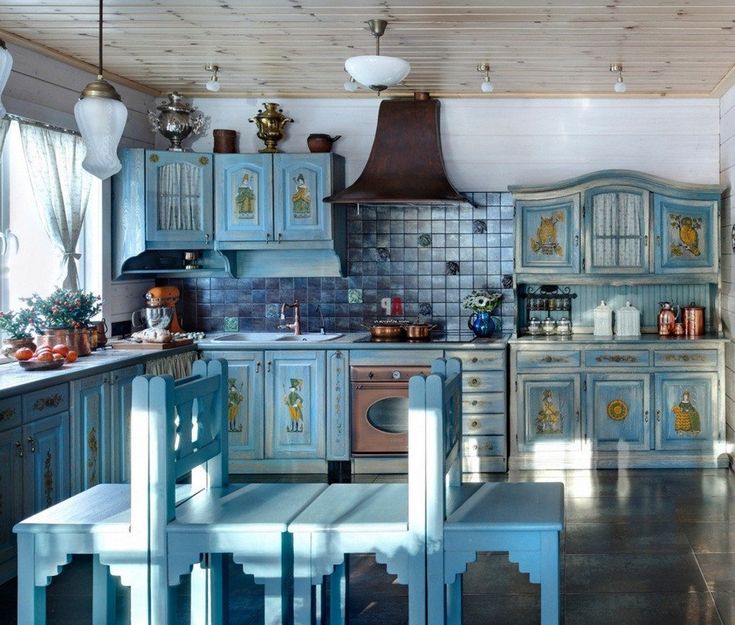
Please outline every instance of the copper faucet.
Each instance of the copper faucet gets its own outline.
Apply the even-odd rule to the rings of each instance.
[[[281,321],[285,321],[285,311],[287,307],[294,309],[294,319],[293,323],[287,324],[283,323],[277,327],[283,329],[292,329],[295,336],[301,335],[300,307],[297,299],[291,304],[283,303],[281,307],[280,316]]]

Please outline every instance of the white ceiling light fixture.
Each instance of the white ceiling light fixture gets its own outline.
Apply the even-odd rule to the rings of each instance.
[[[74,115],[86,149],[86,153],[82,166],[86,171],[103,180],[120,171],[122,166],[117,156],[117,148],[125,126],[128,112],[115,88],[103,78],[103,0],[99,0],[99,25],[98,48],[99,61],[97,79],[86,86],[74,108]]]
[[[483,93],[490,93],[494,91],[494,86],[491,81],[489,76],[490,70],[490,64],[485,62],[484,63],[478,64],[476,68],[478,72],[484,72],[484,78],[482,84],[481,82],[480,88]]]
[[[221,87],[218,76],[219,66],[215,64],[209,64],[205,66],[205,71],[211,72],[211,78],[205,83],[205,87],[208,91],[213,92],[218,92]]]
[[[626,91],[626,87],[625,83],[623,79],[623,63],[615,63],[610,65],[610,71],[619,73],[617,79],[614,85],[614,91],[617,93],[623,93]]]
[[[410,71],[410,64],[403,59],[396,57],[380,56],[380,38],[386,30],[387,22],[381,19],[372,19],[367,22],[368,26],[376,41],[376,54],[351,57],[345,61],[345,69],[355,81],[379,93],[384,90],[399,83],[404,80]]]
[[[0,96],[1,96],[9,78],[13,62],[12,56],[7,49],[4,41],[0,38]],[[7,112],[0,99],[0,118],[4,117]]]
[[[345,91],[353,93],[357,91],[358,87],[357,83],[353,77],[349,75],[349,78],[344,82],[343,87]]]

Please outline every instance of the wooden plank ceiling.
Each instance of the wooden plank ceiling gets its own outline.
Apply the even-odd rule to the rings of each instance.
[[[373,94],[362,89],[353,95],[343,91],[345,57],[374,53],[374,40],[364,23],[375,16],[390,21],[381,43],[381,54],[405,57],[412,69],[404,83],[387,92],[396,95],[426,90],[437,96],[613,96],[614,75],[608,70],[611,63],[623,62],[627,93],[623,96],[718,96],[735,83],[735,2],[731,0],[435,0],[382,0],[371,3],[353,0],[105,0],[105,69],[160,94],[176,89],[188,95],[205,94],[206,63],[220,65],[221,97],[356,97]],[[11,42],[30,41],[62,56],[96,65],[98,0],[4,0],[0,5],[0,36]],[[475,70],[479,62],[490,62],[494,94],[480,94],[481,75]]]

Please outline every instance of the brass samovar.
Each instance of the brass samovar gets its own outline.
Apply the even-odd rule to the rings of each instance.
[[[256,124],[258,128],[257,137],[265,142],[265,148],[259,150],[260,153],[278,153],[277,144],[283,137],[283,132],[286,124],[295,120],[284,115],[278,103],[263,103],[264,110],[259,109],[257,114],[248,121]]]

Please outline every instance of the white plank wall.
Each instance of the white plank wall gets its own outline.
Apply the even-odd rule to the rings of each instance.
[[[721,115],[720,124],[721,146],[720,144],[721,183],[727,187],[721,217],[722,285],[721,311],[724,331],[731,340],[726,349],[726,404],[728,448],[731,457],[735,451],[735,344],[733,340],[735,336],[735,259],[732,234],[735,221],[735,202],[733,202],[733,187],[735,183],[735,88],[731,88],[720,100]]]
[[[2,99],[9,113],[66,128],[77,129],[73,111],[81,90],[97,76],[38,53],[9,43],[8,48],[13,57],[13,68]],[[153,284],[151,280],[130,282],[124,284],[114,283],[108,278],[111,274],[109,252],[110,246],[109,182],[102,189],[108,201],[102,202],[105,209],[102,222],[104,226],[102,246],[105,281],[103,285],[104,314],[108,322],[128,320],[133,310],[144,305],[143,294]],[[129,147],[153,147],[154,138],[147,120],[147,110],[153,106],[154,99],[148,95],[117,84],[115,86],[128,109],[128,118],[121,145]]]
[[[494,99],[490,98],[441,100],[441,124],[443,149],[447,171],[456,188],[464,190],[503,190],[510,184],[527,184],[551,182],[601,169],[628,168],[687,182],[716,183],[719,179],[719,105],[717,99]],[[380,99],[301,99],[279,100],[284,112],[296,120],[286,128],[286,139],[278,145],[285,152],[307,152],[306,138],[311,132],[343,136],[335,145],[334,151],[346,157],[346,176],[349,184],[361,173],[372,146]],[[239,132],[239,152],[255,152],[263,145],[256,137],[255,125],[246,121],[262,107],[262,99],[198,98],[194,102],[210,119],[209,133],[192,143],[197,151],[210,151],[212,147],[211,129],[228,127]],[[157,145],[164,147],[167,143],[162,139]]]

